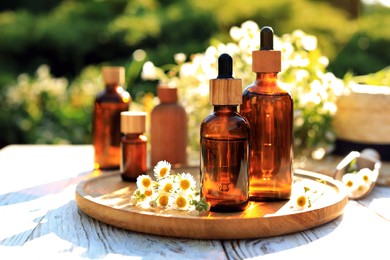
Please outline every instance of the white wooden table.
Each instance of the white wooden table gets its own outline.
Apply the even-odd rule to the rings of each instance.
[[[292,259],[347,259],[390,259],[390,187],[376,186],[371,194],[363,200],[349,201],[342,216],[322,226],[294,234],[268,238],[247,240],[200,240],[182,239],[138,233],[120,229],[100,222],[86,215],[79,210],[75,201],[75,187],[81,181],[93,173],[93,147],[89,145],[44,146],[40,145],[13,145],[0,149],[0,259],[126,259],[130,258],[145,259],[247,259],[251,258]]]

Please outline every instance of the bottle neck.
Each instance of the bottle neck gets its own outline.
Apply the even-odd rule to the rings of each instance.
[[[239,105],[214,105],[214,112],[225,113],[237,112],[237,106]]]
[[[167,104],[172,104],[177,103],[178,99],[177,95],[159,95],[158,98],[159,96],[160,103]]]
[[[177,101],[172,101],[160,100],[160,104],[177,104]]]
[[[119,88],[123,88],[120,85],[116,84],[106,84],[105,87],[106,91],[111,93],[118,92]]]
[[[261,82],[269,84],[276,84],[277,80],[277,73],[265,72],[257,72],[256,75],[256,80],[257,82]]]
[[[178,99],[178,97],[177,88],[173,88],[160,86],[157,89],[157,95],[160,101],[160,103],[177,103]]]
[[[286,91],[279,87],[278,84],[278,80],[277,73],[266,73],[260,72],[262,73],[257,72],[259,73],[256,73],[256,79],[253,85],[254,85],[257,90],[263,93],[282,93],[286,92]]]
[[[137,139],[141,137],[142,135],[142,133],[125,133],[124,136],[126,139]]]

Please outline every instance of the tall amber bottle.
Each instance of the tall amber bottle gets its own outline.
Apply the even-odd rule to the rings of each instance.
[[[201,124],[200,133],[200,144],[201,148],[200,165],[201,187],[201,194],[211,205],[210,211],[219,211],[224,212],[245,210],[247,206],[249,197],[248,192],[249,187],[248,178],[248,156],[249,134],[249,126],[246,120],[237,112],[237,108],[242,102],[242,84],[240,79],[234,79],[232,76],[232,58],[227,54],[222,54],[218,59],[219,70],[217,79],[210,80],[210,101],[214,108],[213,113],[206,117]]]
[[[179,165],[177,164],[185,165],[187,162],[187,152],[186,152],[188,140],[187,114],[183,106],[178,103],[178,93],[176,87],[170,87],[160,84],[157,89],[157,93],[160,103],[152,109],[151,116],[150,136],[151,142],[151,164],[153,166],[163,159],[174,165]]]
[[[93,124],[94,165],[95,169],[111,170],[112,169],[119,169],[120,163],[120,144],[121,140],[120,121],[120,112],[128,110],[131,102],[130,94],[122,87],[125,81],[125,71],[123,67],[102,67],[102,75],[105,85],[105,89],[97,95],[94,103]]]
[[[291,194],[293,172],[292,168],[293,152],[293,100],[290,94],[285,90],[279,87],[277,83],[277,74],[281,69],[281,52],[273,50],[273,30],[269,27],[263,27],[261,30],[261,49],[253,52],[253,71],[256,72],[256,79],[253,84],[247,87],[243,93],[243,103],[240,108],[240,112],[248,121],[250,125],[250,151],[249,155],[250,167],[249,171],[250,183],[250,200],[271,200],[288,199]]]
[[[121,176],[123,181],[135,181],[139,175],[146,174],[147,168],[147,137],[143,134],[146,129],[146,113],[142,112],[135,112],[127,111],[125,112],[121,112],[121,131],[123,134],[121,142],[121,155],[120,170]]]

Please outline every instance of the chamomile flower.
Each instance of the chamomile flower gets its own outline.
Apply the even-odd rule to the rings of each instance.
[[[312,207],[311,206],[312,200],[311,196],[317,191],[315,190],[313,191],[308,185],[302,182],[294,182],[292,196],[290,200],[291,206],[289,207],[295,210],[301,210]]]
[[[137,177],[137,179],[136,184],[139,190],[145,191],[146,190],[150,190],[152,187],[152,179],[147,175],[141,175]]]
[[[178,188],[183,191],[189,191],[196,188],[195,187],[196,183],[192,175],[188,173],[183,173],[179,175]]]
[[[359,180],[368,185],[372,185],[370,184],[375,181],[375,176],[374,172],[367,168],[363,168],[357,172],[356,176]]]
[[[350,196],[354,197],[358,197],[365,193],[369,190],[370,186],[369,184],[365,183],[364,182],[360,180],[357,184],[355,189],[351,192]]]
[[[174,182],[173,178],[165,178],[161,180],[160,181],[159,190],[166,193],[171,193],[173,190],[174,186]]]
[[[305,194],[301,194],[301,195],[296,197],[295,202],[295,206],[300,209],[304,209],[307,205],[308,203],[308,199]]]
[[[161,192],[158,197],[157,199],[157,203],[158,205],[163,207],[167,207],[170,201],[170,197],[169,193],[165,192]]]
[[[188,197],[183,193],[180,193],[176,195],[173,200],[173,207],[177,209],[184,210],[188,208],[190,204]]]
[[[310,203],[310,199],[306,191],[307,190],[302,189],[294,194],[290,200],[292,204],[291,207],[292,208],[296,210],[302,210],[311,206]]]
[[[149,209],[157,207],[162,208],[167,208],[175,210],[181,210],[190,212],[192,214],[207,215],[209,210],[210,206],[205,200],[200,198],[199,193],[196,189],[196,182],[193,176],[189,173],[171,173],[171,164],[166,161],[159,161],[154,168],[154,177],[157,179],[153,180],[149,175],[142,175],[137,178],[137,190],[132,194],[131,199],[132,205],[142,208],[149,208]]]
[[[172,165],[168,162],[164,160],[165,161],[159,161],[154,168],[154,175],[158,181],[159,180],[162,179],[166,177],[170,174],[171,166]]]
[[[151,197],[153,194],[153,190],[151,189],[146,189],[144,192],[145,196],[147,197]]]
[[[356,182],[356,175],[352,173],[348,173],[344,175],[343,174],[342,181],[346,186],[349,190],[351,190],[355,189],[357,183]]]
[[[358,186],[357,177],[356,179],[356,174],[352,173],[348,173],[344,175],[343,174],[342,181],[345,185],[347,188],[349,196],[350,196],[354,193]]]

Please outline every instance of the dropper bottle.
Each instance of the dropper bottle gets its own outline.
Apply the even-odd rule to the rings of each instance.
[[[214,107],[214,111],[202,121],[200,131],[200,143],[201,149],[200,164],[201,186],[201,195],[211,205],[210,210],[222,212],[239,211],[245,210],[248,203],[248,191],[249,187],[248,178],[248,156],[249,126],[247,122],[237,111],[237,106],[242,103],[242,84],[240,79],[234,79],[232,76],[232,58],[227,54],[222,54],[218,60],[218,78],[210,80],[210,102]]]
[[[94,169],[109,170],[119,169],[120,163],[120,145],[121,141],[120,122],[120,113],[123,111],[128,111],[132,101],[130,95],[123,87],[125,80],[125,67],[109,66],[102,67],[102,75],[105,86],[104,90],[98,93],[95,99],[94,105],[92,129],[93,129],[93,136],[92,140],[94,148]]]
[[[249,171],[250,185],[250,199],[258,201],[288,199],[291,194],[293,171],[292,172],[293,149],[293,100],[290,94],[279,86],[277,82],[277,73],[281,71],[281,52],[273,49],[273,40],[274,34],[271,27],[262,27],[260,34],[260,50],[253,51],[252,56],[252,68],[256,75],[256,79],[253,84],[247,87],[243,93],[243,102],[240,108],[240,112],[248,121],[250,125],[250,150],[249,157],[250,167]]]

